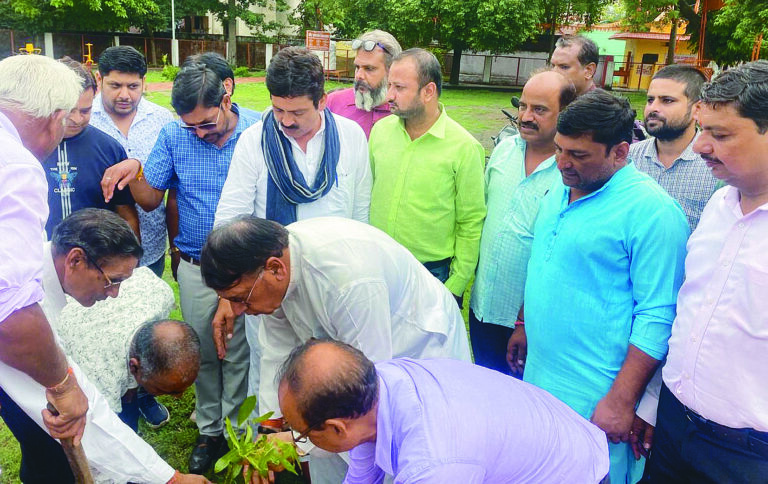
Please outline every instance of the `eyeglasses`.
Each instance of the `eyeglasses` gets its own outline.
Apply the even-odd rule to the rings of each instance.
[[[185,129],[191,132],[194,132],[199,129],[205,131],[211,131],[217,127],[219,118],[222,110],[219,104],[216,120],[213,122],[205,123],[194,125],[188,125],[180,121],[180,126]]]
[[[256,278],[247,296],[244,300],[237,298],[226,298],[231,302],[238,304],[248,305],[248,303],[258,281],[264,273],[264,269],[263,268]]]
[[[91,264],[100,272],[107,282],[103,289],[108,289],[112,287],[118,286],[124,281],[112,281],[111,279],[95,261],[95,259],[88,254],[82,247],[80,247],[83,251],[86,257]]]
[[[313,431],[316,430],[326,422],[324,421],[311,426],[304,432],[300,433],[297,438],[295,435],[295,430],[291,429],[291,433],[293,440],[294,444],[307,443],[309,439],[308,434]]]
[[[380,47],[383,51],[389,55],[392,55],[386,47],[382,43],[371,40],[366,40],[356,39],[352,42],[351,46],[353,50],[357,50],[362,47],[364,50],[369,52],[373,50],[376,46]]]

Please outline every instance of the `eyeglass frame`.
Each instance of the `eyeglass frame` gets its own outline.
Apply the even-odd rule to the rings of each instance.
[[[352,49],[356,51],[362,48],[366,51],[370,52],[374,50],[376,46],[380,47],[386,54],[392,56],[388,49],[380,42],[371,40],[354,39],[351,44]],[[370,45],[369,49],[366,44]]]
[[[305,432],[299,433],[298,437],[294,435],[296,431],[294,429],[290,429],[292,437],[294,444],[302,444],[306,443],[310,440],[308,436],[309,433],[317,429],[325,424],[325,419],[323,421],[313,425],[309,426]]]
[[[199,129],[206,131],[210,131],[217,127],[221,112],[223,110],[221,104],[219,104],[218,109],[216,120],[214,122],[204,123],[193,125],[188,125],[180,120],[180,127],[191,132],[195,132]]]
[[[108,289],[112,287],[116,287],[120,285],[124,281],[120,281],[114,282],[111,279],[103,270],[98,264],[93,257],[91,257],[88,253],[83,247],[79,247],[83,252],[87,260],[91,264],[100,272],[107,282],[103,289]]]
[[[260,272],[256,278],[247,296],[244,300],[237,300],[227,299],[232,303],[245,305],[247,306],[257,283],[259,279],[263,276],[265,270],[263,267]]]

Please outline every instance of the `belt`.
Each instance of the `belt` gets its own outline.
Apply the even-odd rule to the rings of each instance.
[[[683,406],[686,417],[695,425],[702,434],[706,435],[715,440],[727,443],[739,448],[750,451],[761,456],[765,459],[768,459],[768,432],[763,432],[748,428],[733,428],[722,425],[703,417],[687,407]]]
[[[451,257],[438,261],[434,261],[424,262],[423,265],[429,270],[433,270],[444,266],[448,264],[452,261]]]
[[[196,259],[188,255],[183,252],[179,251],[180,258],[185,261],[191,264],[198,266],[200,266],[200,262],[199,259]]]

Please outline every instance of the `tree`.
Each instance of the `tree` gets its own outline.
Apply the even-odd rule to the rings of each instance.
[[[768,4],[763,0],[726,0],[724,7],[714,15],[714,26],[717,31],[721,29],[731,34],[727,38],[725,51],[742,60],[751,59],[745,55],[753,46],[758,36],[763,35],[768,35]]]
[[[63,25],[69,30],[86,30],[105,31],[126,29],[135,24],[136,19],[159,14],[160,10],[154,0],[11,0],[1,4],[0,15],[2,25],[32,33],[60,30]]]
[[[689,7],[685,0],[624,0],[626,11],[625,24],[637,31],[643,31],[648,30],[647,25],[653,22],[658,22],[662,24],[671,24],[666,59],[666,63],[670,64],[674,63],[674,57],[676,46],[678,31],[678,24],[681,17],[680,11]]]

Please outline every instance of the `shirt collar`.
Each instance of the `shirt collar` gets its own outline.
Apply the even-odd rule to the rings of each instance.
[[[749,216],[757,212],[761,212],[768,211],[768,203],[762,205],[753,211],[746,215],[743,214],[740,203],[740,191],[735,187],[728,184],[725,188],[726,191],[723,198],[723,202],[734,214],[739,219]]]
[[[693,139],[686,147],[680,155],[676,158],[675,163],[679,160],[688,161],[693,161],[699,159],[699,155],[692,149],[701,132],[697,130]],[[647,148],[643,155],[645,157],[660,163],[658,152],[656,145],[656,138],[651,138]]]
[[[7,116],[0,111],[0,129],[7,131],[9,134],[11,136],[23,144],[18,131],[15,126]]]
[[[513,139],[517,147],[521,152],[523,161],[522,166],[523,174],[525,174],[525,154],[527,147],[527,143],[518,133]],[[554,154],[549,157],[541,162],[536,168],[529,176],[532,176],[537,173],[549,169],[555,162],[555,156]]]
[[[148,102],[147,102],[142,95],[137,106],[136,113],[131,123],[131,127],[137,123],[145,119],[153,113]],[[102,94],[98,93],[94,99],[92,107],[92,114],[100,116],[106,116],[114,125],[114,122],[103,107]]]
[[[609,190],[611,186],[615,185],[621,182],[625,177],[630,176],[631,172],[636,171],[636,169],[632,163],[628,163],[626,165],[613,174],[609,180],[601,187],[597,190],[588,194],[569,204],[570,192],[571,191],[570,187],[565,186],[564,195],[564,206],[574,205],[575,204],[597,196],[603,192]]]
[[[375,464],[385,472],[389,474],[394,474],[392,458],[393,434],[393,424],[390,417],[389,400],[388,389],[384,380],[378,374],[377,376],[379,383],[379,392],[377,404],[377,432],[375,448]]]

